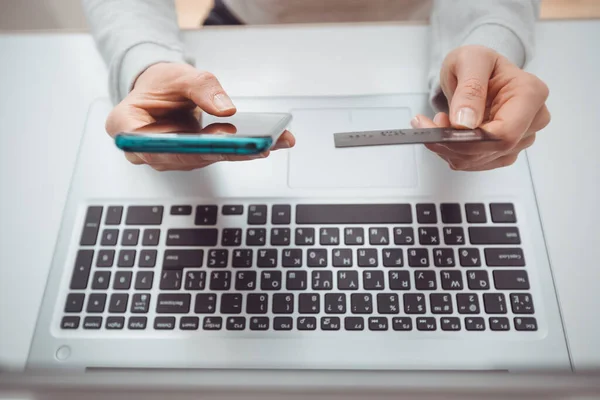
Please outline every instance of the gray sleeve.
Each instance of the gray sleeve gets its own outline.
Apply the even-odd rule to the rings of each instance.
[[[440,72],[443,61],[448,53],[454,49],[463,45],[482,45],[492,49],[503,55],[522,69],[533,56],[535,22],[539,14],[540,0],[434,0],[431,18],[431,47],[432,51],[428,78],[430,93],[430,102],[435,111],[448,111],[448,103],[440,87]]]
[[[148,67],[159,62],[176,62],[193,64],[193,60],[185,55],[183,45],[180,39],[174,2],[173,0],[82,0],[85,13],[97,46],[109,68],[109,90],[111,99],[114,104],[118,103],[128,94],[139,75]]]

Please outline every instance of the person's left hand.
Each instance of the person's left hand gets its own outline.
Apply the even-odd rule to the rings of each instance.
[[[472,128],[481,127],[500,140],[495,142],[437,144],[426,144],[427,148],[436,153],[449,164],[453,170],[480,171],[512,165],[517,159],[519,153],[534,143],[536,132],[544,128],[550,121],[550,114],[545,104],[549,93],[548,88],[539,78],[523,70],[495,51],[482,46],[463,46],[451,52],[446,58],[443,64],[440,77],[442,90],[449,103],[449,114],[438,112],[433,121],[422,115],[417,115],[410,123],[415,128],[441,127]]]

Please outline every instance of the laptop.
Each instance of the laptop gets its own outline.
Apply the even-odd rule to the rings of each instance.
[[[297,137],[296,148],[276,152],[266,159],[240,163],[221,163],[193,172],[157,172],[148,167],[130,165],[103,130],[111,105],[101,98],[90,107],[28,361],[28,368],[65,368],[83,371],[111,369],[290,370],[404,371],[408,370],[491,371],[570,370],[571,364],[526,154],[511,167],[482,173],[455,172],[421,145],[335,148],[332,133],[408,127],[412,115],[428,112],[426,93],[340,97],[236,98],[239,111],[292,112],[291,130]]]

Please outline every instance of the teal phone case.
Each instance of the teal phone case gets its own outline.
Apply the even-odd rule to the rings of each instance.
[[[257,154],[268,150],[272,144],[272,137],[230,137],[225,136],[213,137],[209,135],[204,136],[192,135],[181,135],[176,137],[170,136],[163,138],[154,136],[150,137],[142,135],[126,135],[120,134],[115,137],[115,143],[118,148],[127,152],[168,153],[209,154],[227,154],[250,155]]]

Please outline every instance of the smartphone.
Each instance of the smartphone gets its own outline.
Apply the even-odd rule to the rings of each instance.
[[[291,114],[285,113],[265,113],[239,112],[232,116],[220,118],[203,113],[196,127],[190,132],[152,132],[120,133],[115,136],[115,143],[118,148],[127,152],[221,154],[253,155],[266,151],[272,147],[289,124],[292,118]]]

